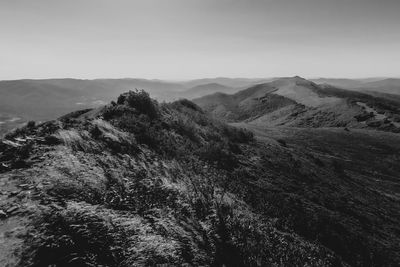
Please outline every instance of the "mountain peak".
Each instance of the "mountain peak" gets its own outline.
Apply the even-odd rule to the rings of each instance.
[[[304,80],[306,79],[301,77],[297,75],[292,78]]]
[[[271,84],[274,86],[278,87],[292,84],[305,86],[309,86],[314,84],[314,83],[306,79],[299,76],[296,76],[292,77],[283,77],[275,80],[270,83]]]
[[[289,78],[289,79],[295,82],[307,83],[311,84],[312,82],[302,77],[298,76],[296,76]]]

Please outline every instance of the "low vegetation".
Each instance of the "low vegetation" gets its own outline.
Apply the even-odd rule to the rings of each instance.
[[[227,122],[236,123],[245,122],[257,125],[283,126],[309,128],[332,127],[340,127],[363,128],[399,133],[400,126],[397,122],[400,115],[400,103],[393,97],[384,96],[377,94],[373,95],[365,93],[341,89],[328,85],[319,85],[299,77],[278,79],[272,82],[256,85],[231,95],[218,93],[193,100],[205,110],[217,118]],[[375,112],[371,115],[369,109]]]
[[[10,199],[21,207],[21,213],[7,217],[29,218],[27,232],[19,235],[23,241],[19,261],[20,266],[154,266],[158,265],[173,266],[348,266],[393,266],[399,262],[398,239],[394,234],[398,230],[398,201],[387,197],[383,202],[373,201],[378,193],[364,189],[371,182],[369,173],[352,169],[340,160],[335,161],[312,154],[307,146],[296,147],[292,139],[285,137],[276,138],[276,143],[259,142],[249,130],[229,126],[210,117],[195,104],[187,100],[181,100],[171,103],[156,103],[145,91],[130,91],[103,108],[71,113],[58,120],[24,128],[8,136],[8,143],[2,143],[0,162],[6,166],[0,170],[4,177],[24,188],[32,188],[24,199],[13,195]],[[28,163],[17,170],[12,166],[17,154],[24,155],[18,161]],[[393,169],[382,173],[388,177],[400,171]],[[382,161],[397,160],[382,153]],[[391,192],[386,188],[379,188],[380,192]],[[325,143],[319,148],[328,149]],[[367,177],[363,181],[358,174]]]

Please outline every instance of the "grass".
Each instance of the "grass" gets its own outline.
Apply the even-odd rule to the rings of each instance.
[[[197,106],[189,101],[183,100],[168,104],[157,104],[147,99],[148,95],[140,92],[130,92],[119,101],[109,105],[91,117],[84,113],[59,122],[34,127],[31,133],[56,136],[63,143],[53,146],[33,143],[35,154],[43,148],[48,161],[19,172],[22,176],[29,177],[31,183],[47,184],[35,193],[39,203],[25,240],[24,257],[20,265],[43,266],[153,266],[158,264],[200,266],[342,266],[348,264],[356,266],[389,266],[398,263],[397,221],[399,217],[395,175],[400,171],[393,163],[397,161],[397,136],[386,133],[383,142],[376,133],[338,130],[300,130],[293,128],[257,129],[256,139],[249,130],[229,126],[209,117]],[[137,101],[155,104],[150,112],[143,107],[137,108]]]

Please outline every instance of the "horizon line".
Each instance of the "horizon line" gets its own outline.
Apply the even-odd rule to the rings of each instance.
[[[308,77],[297,75],[291,76],[276,76],[256,77],[234,76],[223,76],[203,77],[187,79],[165,79],[155,78],[133,77],[105,77],[89,78],[67,77],[57,77],[35,78],[28,78],[6,79],[0,79],[0,82],[9,81],[38,80],[36,81],[43,80],[93,80],[129,80],[129,79],[136,80],[156,81],[169,82],[188,82],[197,80],[218,79],[237,79],[252,80],[273,79],[277,79],[293,77],[300,77],[308,80],[325,79],[342,79],[353,80],[376,79],[400,79],[400,76],[375,76],[353,77],[343,77],[339,76],[335,77],[323,76],[314,76]]]

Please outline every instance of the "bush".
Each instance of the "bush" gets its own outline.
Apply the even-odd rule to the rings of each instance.
[[[234,142],[243,143],[247,143],[254,140],[254,134],[251,132],[245,129],[241,128],[237,128],[230,126],[223,126],[223,134],[227,136],[228,137],[230,141]]]
[[[190,101],[186,99],[181,99],[172,103],[171,104],[172,107],[178,110],[181,110],[183,106],[184,107],[190,109],[197,112],[204,113],[200,107],[191,101]]]
[[[159,110],[158,103],[150,98],[149,94],[143,90],[140,91],[136,90],[134,91],[130,91],[126,93],[122,94],[118,97],[117,104],[124,105],[126,105],[135,109],[141,114],[145,114],[151,118],[152,119],[158,118],[160,114]]]
[[[30,121],[27,123],[27,127],[29,128],[31,128],[35,127],[35,121]]]
[[[231,170],[235,169],[238,165],[238,161],[237,156],[233,153],[232,148],[229,144],[225,144],[220,142],[210,142],[210,143],[200,148],[197,153],[201,159],[207,162],[214,164],[219,168],[227,170]]]
[[[136,139],[140,144],[144,144],[162,154],[166,156],[178,157],[181,156],[186,157],[189,155],[199,155],[198,151],[207,147],[211,142],[220,143],[224,150],[223,155],[226,155],[219,162],[228,161],[222,165],[227,167],[227,163],[234,153],[241,153],[238,143],[248,143],[254,139],[253,134],[249,131],[228,126],[207,116],[198,106],[188,100],[184,99],[170,103],[163,103],[160,107],[155,100],[152,100],[146,92],[137,90],[124,93],[118,97],[117,103],[108,106],[103,109],[102,114],[104,119],[110,121],[114,126],[134,134]]]
[[[105,120],[111,120],[115,118],[119,118],[124,115],[131,114],[136,114],[136,110],[133,108],[123,105],[107,105],[102,111],[102,115]]]

